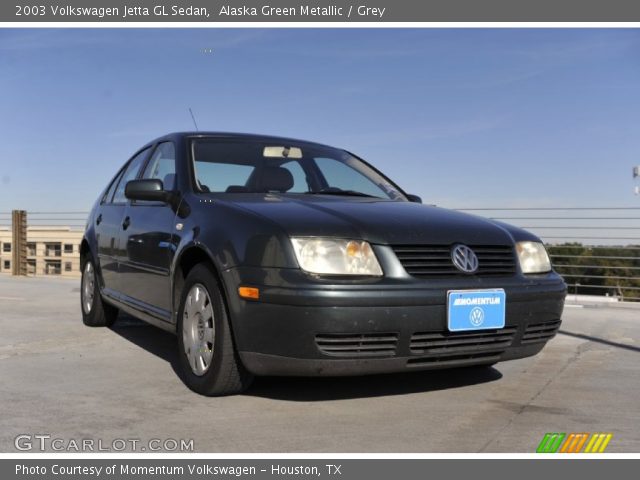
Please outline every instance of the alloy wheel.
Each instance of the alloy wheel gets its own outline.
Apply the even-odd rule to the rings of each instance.
[[[208,291],[202,284],[196,284],[191,287],[185,301],[182,323],[182,330],[184,351],[192,371],[195,375],[202,376],[207,372],[212,362],[215,336],[215,327],[213,307]]]
[[[83,310],[86,315],[90,314],[93,307],[95,287],[95,275],[93,266],[91,261],[87,261],[83,272],[81,289],[82,293],[82,304]]]

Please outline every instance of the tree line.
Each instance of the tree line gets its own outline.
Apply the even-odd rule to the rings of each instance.
[[[546,245],[554,267],[559,274],[563,275],[571,293],[615,296],[623,300],[632,301],[640,301],[640,245],[616,246],[589,246],[574,242],[570,242],[557,245]]]

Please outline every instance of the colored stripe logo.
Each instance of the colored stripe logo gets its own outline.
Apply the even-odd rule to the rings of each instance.
[[[538,446],[536,453],[603,453],[614,435],[611,433],[568,433],[546,433]]]

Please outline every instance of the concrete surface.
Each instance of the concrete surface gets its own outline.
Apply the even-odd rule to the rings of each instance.
[[[174,336],[126,317],[111,329],[89,328],[81,325],[78,280],[0,277],[0,452],[15,452],[14,439],[18,434],[47,434],[63,440],[62,447],[89,438],[111,447],[115,439],[140,439],[142,447],[150,439],[192,439],[195,452],[533,452],[545,432],[613,432],[608,452],[640,452],[640,309],[566,307],[561,333],[536,357],[498,364],[495,368],[413,373],[384,376],[330,379],[260,378],[245,395],[223,398],[204,398],[187,389],[176,374],[176,345]]]

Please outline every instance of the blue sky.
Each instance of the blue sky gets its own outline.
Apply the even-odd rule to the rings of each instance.
[[[633,195],[632,165],[640,164],[640,30],[617,29],[71,29],[3,29],[0,34],[0,211],[21,208],[29,210],[88,210],[100,190],[134,151],[148,140],[169,131],[192,129],[188,106],[194,110],[200,129],[274,134],[313,140],[349,149],[379,167],[406,190],[421,195],[426,202],[448,207],[565,206],[639,206],[640,198]]]

